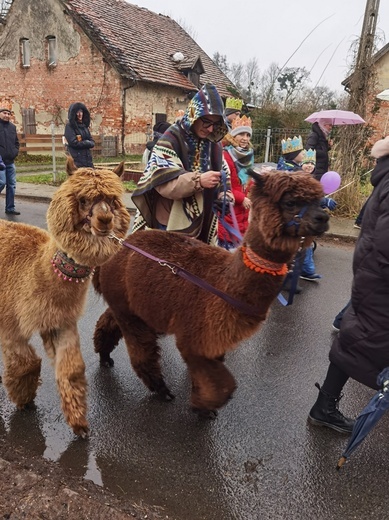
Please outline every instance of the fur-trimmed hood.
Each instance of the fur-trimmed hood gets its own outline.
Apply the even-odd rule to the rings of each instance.
[[[376,142],[373,146],[371,152],[372,157],[378,159],[387,155],[389,155],[389,136],[387,136],[387,137]]]
[[[77,102],[72,104],[71,104],[68,111],[68,120],[70,124],[73,128],[77,126],[76,121],[76,115],[78,110],[83,110],[83,117],[82,122],[88,129],[90,125],[90,113],[86,106],[82,103],[81,102]]]

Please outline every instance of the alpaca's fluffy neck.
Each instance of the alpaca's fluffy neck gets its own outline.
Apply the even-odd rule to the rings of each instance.
[[[256,232],[252,228],[246,233],[244,243],[252,249],[255,254],[271,262],[282,263],[290,263],[293,259],[300,247],[305,246],[305,238],[298,236],[276,236],[272,237],[271,241],[265,239],[260,233]]]

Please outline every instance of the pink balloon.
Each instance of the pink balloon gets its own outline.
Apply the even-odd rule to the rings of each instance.
[[[328,171],[321,177],[320,182],[322,184],[323,190],[326,195],[332,193],[338,189],[341,183],[341,178],[339,174],[337,172],[333,171]]]

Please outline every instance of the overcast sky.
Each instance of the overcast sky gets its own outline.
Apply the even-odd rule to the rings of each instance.
[[[129,2],[156,12],[167,15],[184,24],[199,45],[211,58],[215,52],[226,55],[228,63],[246,63],[253,58],[257,59],[259,68],[262,72],[274,61],[281,67],[296,50],[287,67],[305,67],[311,71],[311,86],[318,84],[342,92],[341,81],[346,77],[351,58],[350,47],[353,42],[360,37],[367,0],[298,0],[294,2],[287,0],[237,0],[230,2],[223,0],[199,0],[190,2],[186,0],[139,0]],[[381,38],[378,49],[389,41],[389,0],[381,0],[376,34]]]

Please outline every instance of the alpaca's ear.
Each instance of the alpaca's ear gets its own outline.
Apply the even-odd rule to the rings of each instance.
[[[77,169],[77,168],[72,157],[70,155],[67,157],[66,166],[66,172],[68,176],[71,176]]]
[[[256,185],[261,188],[262,187],[264,186],[265,182],[265,175],[261,173],[260,174],[257,170],[250,168],[247,171],[248,175],[252,177],[254,180]]]
[[[125,168],[125,163],[123,160],[119,165],[114,168],[113,170],[114,174],[115,172],[120,178],[124,172]]]

